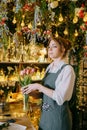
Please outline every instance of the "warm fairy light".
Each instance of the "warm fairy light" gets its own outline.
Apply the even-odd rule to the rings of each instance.
[[[58,37],[58,32],[56,30],[55,37]]]
[[[77,37],[78,35],[78,31],[76,29],[74,35],[75,36]]]
[[[61,13],[60,12],[59,18],[59,22],[62,22],[63,21],[63,17]]]
[[[15,5],[13,8],[13,12],[15,12]]]
[[[64,33],[66,35],[68,35],[68,30],[69,29],[65,28]]]
[[[77,23],[78,21],[78,17],[76,15],[73,20],[73,23]]]
[[[85,13],[85,15],[83,19],[84,22],[87,22],[87,13]]]
[[[25,17],[25,15],[22,15],[23,20]]]
[[[24,27],[25,25],[24,21],[22,20],[21,26]]]
[[[28,25],[28,28],[32,29],[32,26],[31,21]]]
[[[13,22],[14,25],[16,22],[17,22],[15,16],[12,22]]]

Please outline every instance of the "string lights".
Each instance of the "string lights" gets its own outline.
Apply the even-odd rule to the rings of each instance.
[[[59,15],[59,22],[63,22],[63,17],[61,13]]]
[[[68,28],[66,27],[63,33],[66,35],[68,35]]]

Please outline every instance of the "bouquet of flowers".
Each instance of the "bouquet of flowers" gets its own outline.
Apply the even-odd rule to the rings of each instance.
[[[75,15],[81,20],[83,21],[80,23],[82,23],[80,27],[83,32],[87,32],[87,10],[84,4],[82,4],[80,8],[76,8],[75,11]]]
[[[28,67],[20,71],[19,82],[21,87],[25,87],[29,84],[32,83],[32,78],[31,78],[34,73],[35,73],[36,69],[31,67]],[[24,111],[28,110],[28,101],[29,95],[27,94],[22,95],[24,96],[23,99],[23,109]]]
[[[81,29],[85,36],[86,44],[87,46],[87,9],[85,5],[83,3],[80,8],[76,8],[75,10],[75,14],[81,21],[80,29]]]

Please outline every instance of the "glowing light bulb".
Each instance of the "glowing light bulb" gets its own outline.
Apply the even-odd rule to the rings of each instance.
[[[75,36],[77,37],[78,35],[78,31],[76,29],[74,35]]]
[[[25,15],[22,15],[23,20],[25,17]]]
[[[17,22],[15,16],[12,22],[13,22],[14,25],[16,22]]]
[[[59,18],[59,22],[62,22],[63,21],[63,17],[61,13],[60,12]]]
[[[68,29],[66,27],[63,33],[66,35],[68,35]]]
[[[32,29],[32,24],[30,22],[28,25],[28,28]]]
[[[55,37],[58,37],[58,32],[56,30]]]
[[[13,8],[13,12],[15,12],[15,5]]]
[[[85,13],[85,15],[83,19],[84,22],[87,22],[87,13]]]
[[[25,24],[23,20],[22,21],[21,25],[23,28]]]
[[[73,20],[73,23],[77,23],[78,21],[78,17],[76,15]]]

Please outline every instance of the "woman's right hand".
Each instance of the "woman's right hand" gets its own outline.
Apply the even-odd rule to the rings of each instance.
[[[36,90],[40,91],[40,90],[42,86],[42,85],[38,83],[33,83],[35,84],[30,84],[21,88],[21,90],[23,94],[27,94],[31,93],[31,92]]]

